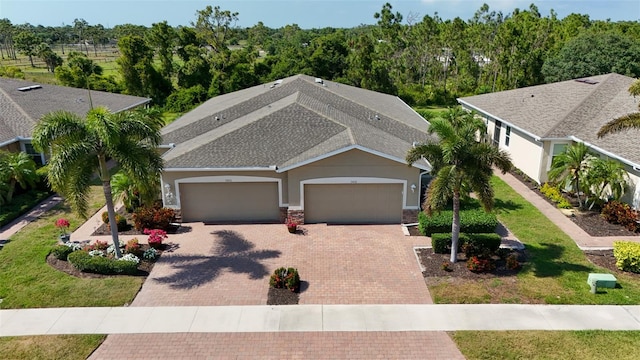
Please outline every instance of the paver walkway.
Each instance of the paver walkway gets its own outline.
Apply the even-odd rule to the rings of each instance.
[[[41,215],[61,202],[62,198],[57,195],[53,195],[37,205],[27,213],[22,215],[0,229],[0,241],[7,241],[12,236],[29,223],[38,219]]]
[[[595,237],[588,234],[572,221],[558,209],[549,203],[509,173],[503,174],[498,171],[493,172],[504,181],[524,198],[537,208],[548,218],[564,232],[573,239],[580,249],[587,250],[612,249],[614,241],[621,240],[640,242],[640,236],[624,236],[602,237]]]

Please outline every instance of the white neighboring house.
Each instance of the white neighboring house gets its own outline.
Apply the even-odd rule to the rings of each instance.
[[[639,99],[633,97],[628,90],[635,79],[621,75],[613,73],[602,75],[468,97],[457,99],[464,108],[475,111],[484,118],[488,126],[488,131],[496,145],[510,153],[514,166],[539,183],[545,182],[554,156],[563,152],[568,145],[577,142],[582,142],[601,157],[614,159],[623,163],[630,177],[630,184],[622,200],[630,204],[636,209],[640,208],[640,130],[631,130],[598,138],[597,133],[602,126],[611,120],[638,111]]]

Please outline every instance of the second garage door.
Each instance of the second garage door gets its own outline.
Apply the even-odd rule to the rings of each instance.
[[[364,224],[401,223],[402,215],[402,184],[307,184],[304,189],[304,202],[305,222],[310,223]]]
[[[182,215],[183,221],[188,222],[196,221],[211,222],[278,222],[280,215],[277,182],[252,182],[250,183],[194,183],[180,184],[180,194]]]

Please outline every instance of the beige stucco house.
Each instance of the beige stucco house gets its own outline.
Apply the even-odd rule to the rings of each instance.
[[[414,143],[426,141],[428,123],[401,100],[396,97],[302,75],[298,75],[213,98],[165,127],[162,131],[165,167],[162,177],[162,194],[164,206],[179,209],[183,221],[224,222],[281,222],[289,215],[307,223],[396,223],[414,221],[418,211],[422,174],[430,170],[430,165],[422,160],[409,167],[404,160],[407,152]]]
[[[564,151],[567,146],[575,142],[582,142],[602,157],[618,160],[624,165],[629,175],[630,183],[623,200],[636,208],[640,208],[640,130],[632,130],[597,138],[597,132],[607,121],[638,111],[639,100],[630,95],[628,89],[635,79],[613,73],[603,75],[462,98],[457,101],[465,108],[476,112],[485,119],[490,134],[495,144],[510,153],[514,166],[539,183],[546,181],[553,157]]]
[[[32,132],[39,119],[44,115],[52,111],[63,110],[69,111],[83,117],[90,109],[88,91],[84,89],[36,83],[17,79],[5,78],[0,78],[0,150],[15,152],[23,151],[29,154],[38,163],[42,165],[45,161],[45,155],[34,150],[31,144]],[[91,91],[91,97],[94,106],[104,106],[113,112],[118,112],[145,105],[152,100],[147,98],[97,91]]]

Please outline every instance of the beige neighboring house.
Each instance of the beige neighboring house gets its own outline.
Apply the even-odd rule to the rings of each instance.
[[[414,143],[426,141],[428,123],[401,100],[396,97],[303,75],[298,75],[270,83],[215,97],[163,128],[163,146],[168,149],[163,155],[165,166],[162,178],[163,201],[165,206],[180,210],[183,221],[222,222],[282,222],[288,215],[308,223],[391,223],[414,222],[419,208],[421,174],[430,171],[429,163],[421,161],[409,167],[403,159]]]
[[[6,78],[0,78],[0,150],[7,150],[13,152],[23,151],[31,155],[38,164],[44,164],[45,156],[33,149],[31,142],[33,129],[42,116],[52,111],[63,110],[72,112],[82,117],[86,115],[90,108],[88,91],[84,89],[42,84],[16,79]],[[148,104],[152,99],[97,91],[91,91],[91,96],[94,106],[104,106],[113,112],[119,112]]]
[[[510,153],[515,166],[540,184],[545,182],[554,156],[563,152],[568,145],[577,142],[582,142],[602,157],[617,160],[624,164],[631,181],[623,199],[636,208],[640,208],[640,130],[631,130],[598,138],[597,133],[603,125],[613,119],[638,111],[639,99],[632,96],[628,90],[635,79],[612,73],[596,76],[457,99],[464,108],[475,111],[484,118],[488,126],[488,130],[496,145]]]

